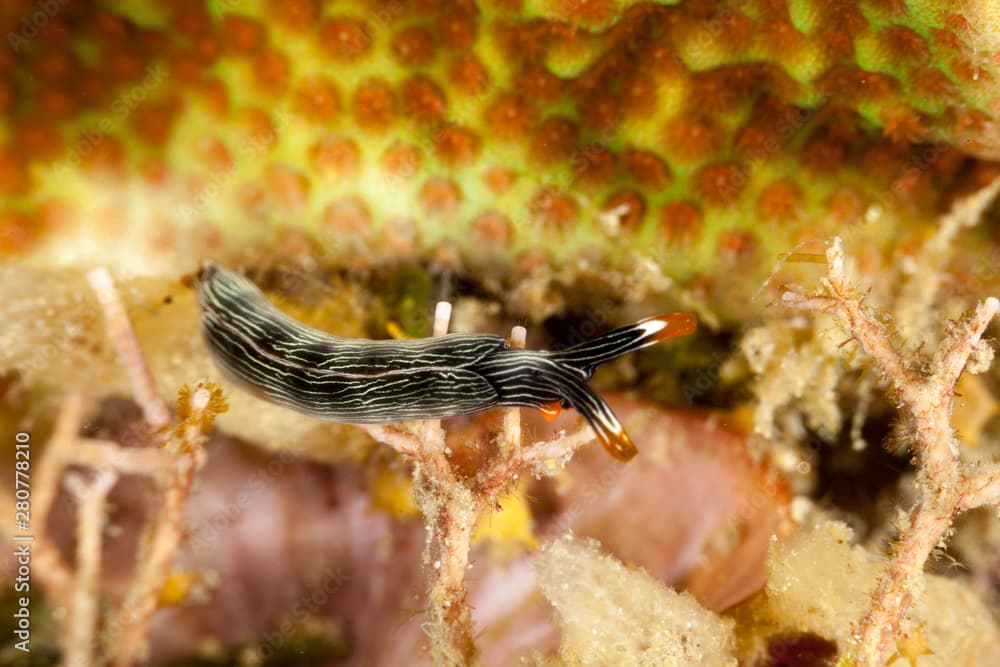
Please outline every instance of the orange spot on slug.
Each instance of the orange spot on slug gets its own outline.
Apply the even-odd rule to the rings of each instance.
[[[560,399],[549,403],[537,408],[542,414],[547,421],[553,421],[562,411],[562,407]]]

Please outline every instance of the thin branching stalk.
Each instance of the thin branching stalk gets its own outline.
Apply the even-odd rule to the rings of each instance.
[[[72,571],[55,544],[48,537],[47,523],[57,495],[62,474],[73,449],[74,442],[82,421],[83,401],[79,394],[73,393],[65,399],[57,416],[53,433],[45,449],[36,476],[37,481],[32,504],[34,525],[38,527],[34,547],[35,566],[52,608],[69,609],[73,581]]]
[[[472,533],[484,511],[495,506],[499,495],[516,483],[522,470],[529,469],[539,474],[557,470],[558,466],[544,467],[551,459],[565,463],[576,449],[594,440],[596,436],[589,425],[568,436],[564,433],[555,440],[525,446],[522,441],[520,408],[504,409],[501,431],[495,435],[497,450],[475,474],[464,478],[450,461],[444,432],[438,420],[426,420],[412,432],[389,426],[366,425],[362,427],[374,438],[396,450],[414,465],[414,498],[424,517],[427,529],[425,559],[429,573],[428,612],[431,662],[435,665],[469,665],[478,663],[478,651],[474,639],[474,628],[465,579],[470,563]],[[512,347],[525,346],[526,332],[523,327],[514,327],[511,334]],[[447,333],[448,323],[441,324],[441,315],[450,311],[439,306],[434,329],[435,336]]]
[[[160,429],[169,422],[169,411],[156,390],[151,370],[146,362],[120,296],[107,269],[98,267],[87,274],[87,279],[99,302],[109,337],[114,345],[119,359],[129,376],[134,397],[142,411],[146,422],[154,429]]]
[[[90,460],[115,467],[124,472],[147,472],[159,480],[163,488],[161,501],[136,560],[136,567],[119,610],[107,623],[104,639],[107,661],[118,667],[128,667],[145,656],[150,619],[155,611],[160,592],[169,573],[171,562],[183,536],[183,505],[189,495],[194,476],[204,459],[201,440],[215,413],[226,408],[213,404],[213,389],[200,380],[183,400],[181,422],[170,428],[171,414],[156,389],[152,373],[144,357],[120,296],[107,270],[99,267],[86,276],[100,304],[108,334],[129,377],[134,397],[161,450],[127,450],[111,447],[104,443],[86,442],[75,457],[79,460]]]
[[[69,614],[68,633],[65,643],[64,665],[68,667],[89,667],[95,664],[96,637],[99,613],[99,582],[102,541],[106,515],[106,502],[108,494],[118,479],[118,473],[105,468],[96,472],[92,479],[84,480],[79,475],[67,476],[67,485],[76,498],[78,503],[77,518],[76,570]]]
[[[920,595],[924,584],[924,567],[933,550],[941,545],[948,536],[957,513],[1000,500],[1000,470],[995,466],[974,466],[961,463],[950,419],[955,386],[970,357],[980,344],[983,333],[1000,308],[1000,302],[992,296],[981,302],[969,316],[955,327],[929,371],[921,372],[915,370],[874,314],[849,289],[844,269],[844,257],[840,240],[836,239],[827,252],[827,294],[813,297],[786,292],[782,300],[791,307],[833,314],[845,321],[849,332],[887,378],[905,413],[912,421],[912,448],[917,470],[918,502],[905,516],[887,568],[876,584],[866,612],[859,622],[852,653],[858,665],[880,665],[898,637],[906,615]]]
[[[162,500],[137,562],[136,571],[131,580],[119,614],[109,628],[115,633],[109,637],[109,654],[115,667],[125,667],[144,656],[150,621],[156,609],[158,598],[171,569],[172,559],[180,544],[184,533],[183,508],[191,489],[195,474],[204,462],[204,451],[201,446],[204,431],[211,420],[210,406],[213,393],[203,380],[194,385],[186,406],[187,418],[174,429],[166,448],[172,456],[164,472],[165,476]]]

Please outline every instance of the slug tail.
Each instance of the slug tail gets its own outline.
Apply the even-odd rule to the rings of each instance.
[[[679,312],[663,316],[648,318],[631,325],[617,329],[564,350],[552,353],[552,357],[582,373],[588,379],[597,367],[624,355],[663,341],[690,334],[697,328],[697,319],[693,313]]]

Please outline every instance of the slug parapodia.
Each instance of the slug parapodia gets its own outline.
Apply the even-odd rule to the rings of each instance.
[[[218,365],[235,381],[275,403],[321,419],[347,423],[381,423],[415,419],[437,419],[466,415],[497,407],[531,407],[548,412],[554,404],[575,408],[588,421],[609,453],[622,461],[632,458],[638,452],[613,411],[587,384],[597,367],[620,356],[664,340],[691,333],[696,327],[695,317],[687,312],[645,319],[560,351],[540,351],[511,348],[501,336],[489,334],[451,334],[425,339],[401,340],[372,340],[341,338],[306,326],[277,309],[250,280],[215,264],[205,263],[196,279],[204,338]]]

